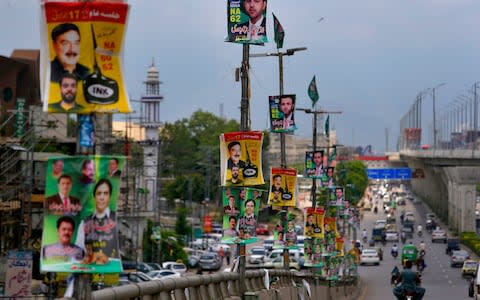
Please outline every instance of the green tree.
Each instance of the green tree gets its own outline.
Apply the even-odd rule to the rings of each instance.
[[[350,200],[353,205],[356,205],[363,195],[368,185],[368,178],[366,168],[366,166],[360,161],[353,160],[355,161],[343,161],[337,164],[336,169],[337,175],[337,179],[339,186],[345,187],[345,193],[346,199]]]
[[[186,219],[188,211],[187,208],[183,207],[179,207],[177,210],[177,216],[175,226],[175,231],[177,235],[177,236],[181,237],[180,241],[186,241],[187,237],[189,237],[192,233],[191,226],[187,223],[187,219]]]

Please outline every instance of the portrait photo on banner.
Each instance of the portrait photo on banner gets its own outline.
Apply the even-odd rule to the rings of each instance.
[[[295,103],[296,95],[288,94],[289,95],[273,96],[269,96],[269,104],[270,126],[270,131],[278,133],[285,132],[290,132],[295,131],[296,127],[294,115],[295,109]]]
[[[268,42],[267,35],[267,22],[266,18],[267,10],[267,0],[227,0],[227,37],[225,41],[230,42],[246,44],[258,44],[262,45]]]

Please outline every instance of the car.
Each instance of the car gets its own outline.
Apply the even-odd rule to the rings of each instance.
[[[265,268],[270,268],[283,269],[284,267],[284,263],[283,256],[281,256],[267,262],[265,262],[264,267]],[[298,261],[297,259],[293,257],[289,257],[289,269],[292,270],[300,270],[300,266]]]
[[[222,260],[218,254],[216,253],[211,252],[207,252],[201,256],[198,264],[201,270],[218,270],[221,268],[222,264]]]
[[[283,257],[283,249],[275,249],[265,258],[265,262],[272,261],[278,257]],[[297,249],[289,249],[289,257],[297,259],[299,261],[303,253]]]
[[[269,235],[269,232],[268,225],[264,224],[258,224],[256,230],[256,234],[259,235]]]
[[[392,229],[386,231],[386,241],[393,241],[398,242],[399,240],[399,234],[396,230]]]
[[[248,252],[248,262],[251,264],[261,264],[264,262],[265,256],[266,253],[264,248],[262,247],[252,247]]]
[[[457,251],[453,251],[452,254],[450,263],[451,267],[462,266],[463,266],[464,262],[470,258],[470,257],[467,251],[463,250],[455,250]]]
[[[192,268],[193,268],[197,267],[200,256],[206,251],[191,248],[185,247],[183,249],[186,253],[188,257],[187,260],[188,266]]]
[[[462,272],[462,276],[475,276],[477,271],[478,263],[477,261],[468,259],[463,263]]]
[[[155,280],[161,279],[164,278],[170,278],[168,277],[175,278],[180,278],[181,276],[181,274],[177,272],[170,270],[154,270],[156,271],[152,271],[147,274],[149,276]]]
[[[360,256],[360,265],[370,264],[379,265],[380,263],[380,258],[377,249],[373,248],[368,248],[363,250]]]
[[[447,243],[447,236],[446,232],[442,229],[438,227],[436,229],[432,231],[431,238],[432,243],[436,242],[437,241],[442,241],[445,243]]]
[[[274,238],[273,236],[269,236],[268,238],[264,240],[264,242],[263,246],[266,252],[270,252],[273,248],[274,242]]]
[[[431,213],[427,213],[426,216],[426,220],[430,220],[428,219],[432,220],[435,220],[435,214]]]
[[[166,269],[177,272],[181,274],[185,274],[187,270],[185,264],[178,262],[164,262],[162,265],[163,268]]]
[[[413,226],[404,225],[401,230],[401,232],[404,232],[407,239],[408,238],[413,238]]]
[[[377,219],[374,224],[374,228],[375,227],[377,228],[382,226],[382,224],[384,228],[385,227],[387,223],[387,220],[383,219]]]
[[[155,263],[149,262],[151,263],[146,263],[154,270],[161,270],[162,268],[160,264],[156,263]]]
[[[458,238],[449,238],[448,240],[447,238],[447,242],[446,253],[447,255],[451,255],[453,251],[457,250],[461,250],[459,240]]]
[[[137,263],[133,261],[122,261],[123,270],[131,272],[138,271],[145,273],[145,274],[149,272],[154,270],[153,268],[146,263],[145,262],[141,262]]]
[[[120,285],[123,285],[131,283],[136,283],[147,282],[153,280],[153,278],[142,272],[124,272],[119,274],[119,281]]]
[[[415,223],[416,220],[415,215],[413,212],[409,211],[408,210],[405,214],[404,218],[404,222],[407,223],[407,222],[414,223]]]

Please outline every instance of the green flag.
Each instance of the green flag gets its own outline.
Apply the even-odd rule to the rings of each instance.
[[[325,123],[324,130],[325,128],[325,134],[328,139],[329,135],[329,115],[328,115],[326,120]]]
[[[278,20],[274,14],[272,13],[274,21],[274,39],[277,46],[277,49],[279,49],[283,47],[283,43],[285,35],[284,29],[283,28]]]
[[[332,146],[332,151],[329,155],[328,160],[330,162],[334,161],[336,159],[337,151],[336,146]]]
[[[316,103],[319,99],[318,91],[317,91],[315,75],[314,75],[308,87],[308,94],[312,101],[312,108],[314,107]]]

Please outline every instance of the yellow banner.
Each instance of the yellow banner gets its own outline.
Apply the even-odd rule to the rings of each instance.
[[[122,63],[123,43],[128,15],[129,5],[125,3],[109,2],[85,2],[47,2],[42,6],[43,28],[43,41],[42,52],[47,54],[42,55],[42,98],[44,105],[44,110],[53,113],[71,113],[86,114],[94,112],[119,113],[127,113],[131,111],[130,105],[125,86]]]
[[[295,206],[296,196],[296,185],[297,173],[296,169],[272,168],[270,178],[271,186],[268,200],[268,204],[275,207],[288,206]]]

